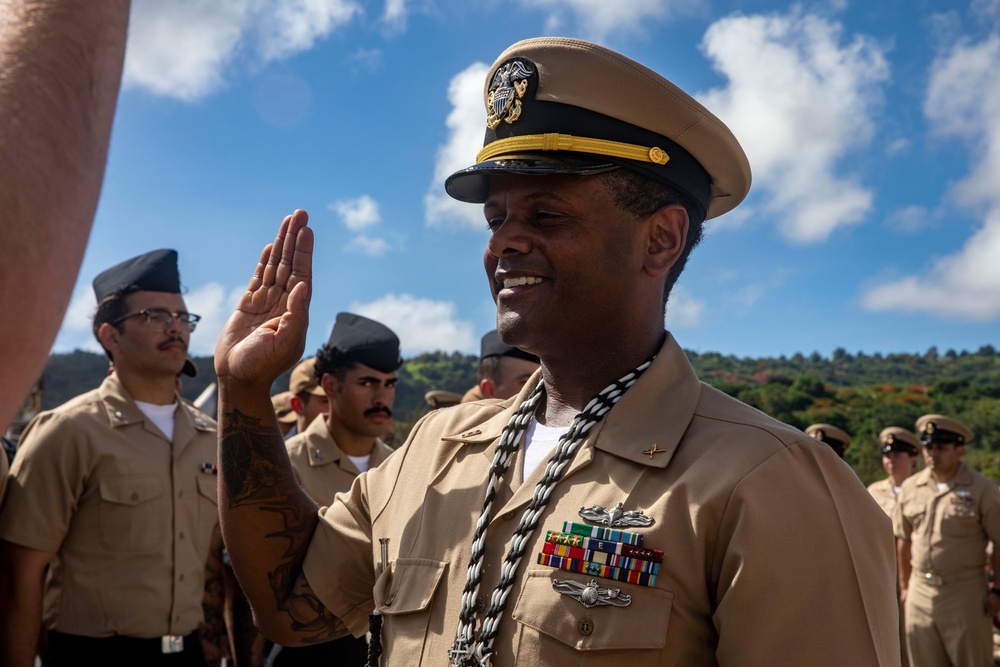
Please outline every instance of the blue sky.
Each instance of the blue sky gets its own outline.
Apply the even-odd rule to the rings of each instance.
[[[605,44],[655,69],[698,98],[732,128],[750,157],[754,181],[750,196],[737,210],[710,222],[708,236],[693,255],[668,307],[667,324],[685,348],[748,356],[821,352],[925,352],[929,347],[962,350],[1000,342],[1000,0],[779,3],[694,0],[510,0],[390,0],[366,3],[338,0],[135,0],[123,84],[102,198],[74,297],[54,350],[97,349],[88,328],[95,303],[89,282],[104,268],[150,249],[176,247],[189,309],[205,317],[192,339],[192,353],[210,354],[221,326],[248,281],[253,262],[283,216],[295,208],[307,209],[316,233],[315,280],[307,354],[326,342],[337,311],[356,311],[383,321],[399,333],[405,357],[438,348],[473,353],[496,315],[480,260],[487,235],[479,206],[449,201],[441,188],[444,176],[473,162],[484,131],[483,78],[492,60],[514,40],[546,34],[579,37]]]

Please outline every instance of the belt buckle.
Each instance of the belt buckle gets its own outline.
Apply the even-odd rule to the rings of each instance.
[[[927,585],[935,587],[940,587],[943,583],[941,576],[930,573],[924,573],[923,577]]]
[[[176,654],[184,651],[184,637],[177,635],[168,635],[161,638],[161,650],[163,654]]]

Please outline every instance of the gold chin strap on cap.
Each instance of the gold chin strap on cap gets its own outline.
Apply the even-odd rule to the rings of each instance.
[[[477,162],[483,162],[501,156],[512,156],[527,151],[570,151],[609,156],[662,165],[666,164],[670,159],[666,152],[657,147],[649,147],[608,140],[553,133],[517,136],[501,139],[484,146],[477,156]]]

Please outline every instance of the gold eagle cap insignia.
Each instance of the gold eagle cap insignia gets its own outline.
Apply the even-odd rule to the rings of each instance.
[[[528,85],[528,78],[535,73],[534,68],[526,62],[519,60],[514,60],[500,67],[496,72],[492,80],[486,102],[487,114],[487,125],[490,129],[494,129],[502,122],[513,123],[520,118],[522,111],[522,105],[521,101],[527,91]]]

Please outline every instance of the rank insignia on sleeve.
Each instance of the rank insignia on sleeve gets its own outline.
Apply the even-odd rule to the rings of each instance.
[[[621,593],[620,589],[612,589],[600,587],[596,581],[592,579],[589,583],[585,585],[575,581],[569,581],[553,580],[552,585],[554,590],[561,594],[571,597],[581,603],[584,607],[591,608],[597,606],[609,606],[624,607],[631,604],[631,596]]]

